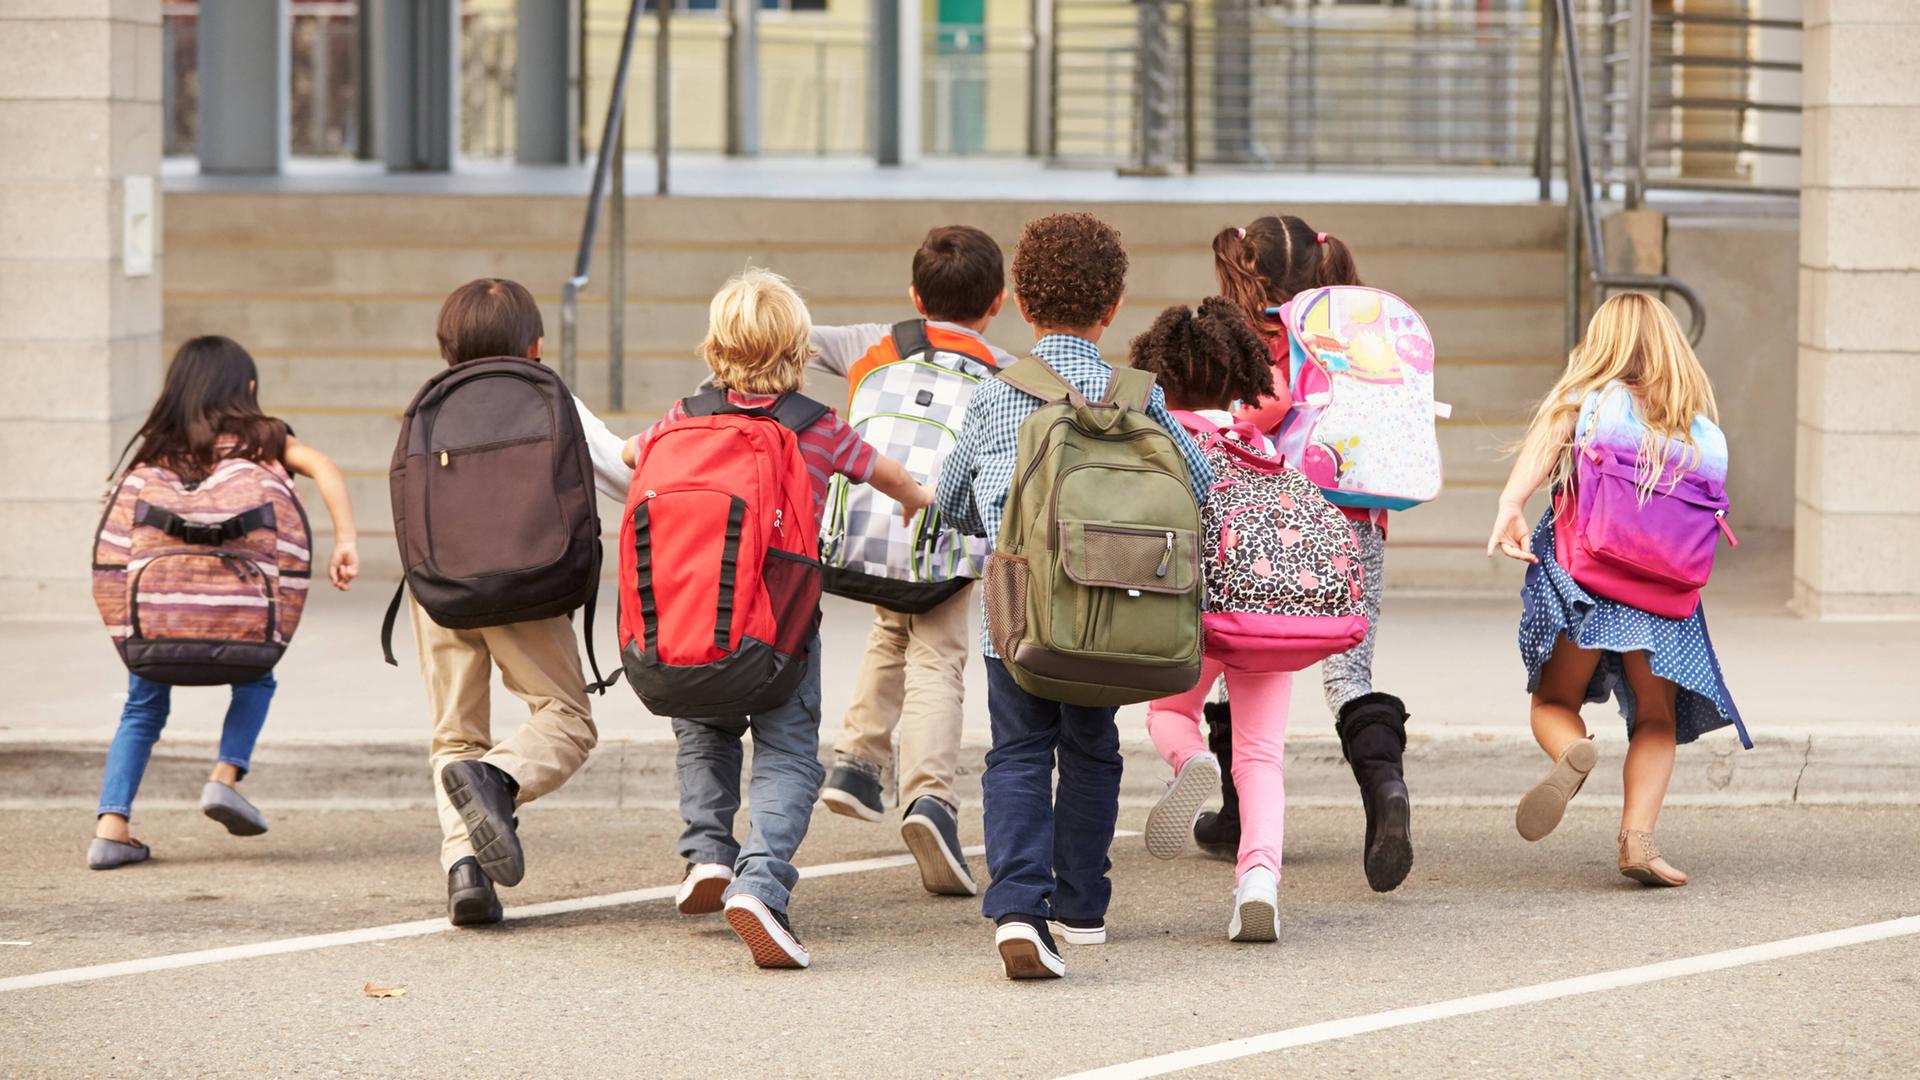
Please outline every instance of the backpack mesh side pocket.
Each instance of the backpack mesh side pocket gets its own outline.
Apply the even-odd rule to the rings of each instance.
[[[1030,576],[1030,568],[1026,558],[996,553],[989,557],[984,581],[986,610],[990,638],[1002,658],[1009,657],[1026,634],[1027,611]]]

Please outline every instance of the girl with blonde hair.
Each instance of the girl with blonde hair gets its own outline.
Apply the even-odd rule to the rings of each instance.
[[[1569,527],[1568,508],[1581,497],[1574,484],[1574,454],[1597,451],[1637,461],[1634,485],[1642,508],[1689,476],[1723,488],[1729,457],[1709,379],[1666,306],[1644,293],[1613,296],[1593,314],[1585,340],[1571,352],[1565,372],[1537,409],[1502,495],[1487,550],[1527,563],[1519,641],[1528,674],[1533,734],[1554,763],[1545,777],[1522,797],[1515,817],[1519,833],[1531,842],[1551,832],[1597,762],[1597,749],[1579,713],[1583,704],[1615,698],[1628,727],[1629,745],[1623,768],[1624,802],[1617,841],[1620,873],[1648,885],[1683,886],[1689,878],[1661,856],[1651,839],[1674,766],[1677,745],[1729,724],[1751,745],[1712,648],[1702,606],[1683,619],[1666,617],[1584,589],[1558,561],[1556,527]],[[1560,497],[1530,533],[1524,518],[1524,502],[1545,483]],[[1623,515],[1639,508],[1608,503]]]

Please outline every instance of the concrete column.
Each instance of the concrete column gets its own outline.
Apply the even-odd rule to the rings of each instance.
[[[157,395],[161,370],[158,196],[162,123],[160,1],[136,0],[82,5],[60,0],[24,0],[0,5],[0,172],[0,387],[0,461],[0,534],[9,538],[0,568],[0,615],[56,613],[91,618],[88,556],[106,477],[115,455]]]
[[[284,172],[289,155],[290,21],[287,0],[200,0],[198,28],[199,115],[198,150],[201,172],[214,174],[275,174]]]
[[[1920,65],[1920,5],[1906,0],[1827,0],[1807,6],[1802,177],[1794,604],[1805,615],[1920,616],[1920,368],[1920,324],[1912,316],[1914,297],[1920,294]]]
[[[579,123],[577,83],[580,77],[580,0],[518,0],[516,32],[516,159],[523,164],[573,164],[578,161]]]
[[[913,164],[921,157],[922,85],[922,6],[915,0],[872,0],[874,69],[875,147],[877,162],[884,165]]]
[[[727,154],[749,156],[758,154],[760,147],[760,112],[758,30],[759,0],[727,0],[729,30],[726,73],[726,129],[725,146]]]
[[[379,135],[380,153],[390,170],[402,171],[451,171],[458,159],[460,127],[460,0],[373,0],[377,32],[373,39],[373,91],[380,114]]]

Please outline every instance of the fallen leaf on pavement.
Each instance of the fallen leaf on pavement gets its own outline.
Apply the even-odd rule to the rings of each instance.
[[[406,995],[406,987],[398,987],[382,986],[370,981],[363,984],[362,991],[367,996],[377,998],[399,997]]]

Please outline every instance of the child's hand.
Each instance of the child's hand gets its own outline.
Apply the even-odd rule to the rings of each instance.
[[[916,514],[934,503],[936,496],[934,489],[924,484],[916,484],[914,494],[907,500],[899,502],[901,518],[904,525],[911,525]]]
[[[1538,560],[1529,549],[1529,531],[1524,516],[1522,507],[1501,503],[1487,548],[1487,556],[1491,559],[1497,550],[1515,560],[1537,565]]]
[[[360,568],[356,540],[335,541],[329,561],[328,570],[328,579],[336,589],[346,591],[358,574]]]

